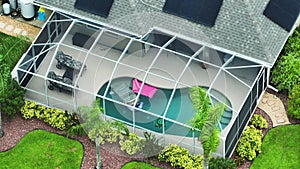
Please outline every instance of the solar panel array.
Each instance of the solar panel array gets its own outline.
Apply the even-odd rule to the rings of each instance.
[[[115,0],[88,0],[90,1],[84,0],[76,0],[74,7],[81,10],[94,14],[107,18],[109,14],[111,8],[114,1]]]
[[[223,1],[224,0],[167,0],[163,8],[163,12],[167,13],[184,18],[191,21],[210,27],[213,27],[214,25],[220,9],[222,5]]]
[[[277,24],[284,29],[289,32],[293,27],[293,26],[297,19],[299,15],[300,9],[300,0],[270,0],[263,13],[264,15]]]

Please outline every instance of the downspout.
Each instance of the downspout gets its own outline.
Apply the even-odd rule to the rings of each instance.
[[[271,85],[270,82],[270,74],[271,68],[268,67],[267,70],[267,88],[268,88],[275,91],[276,92],[278,92],[278,89]]]

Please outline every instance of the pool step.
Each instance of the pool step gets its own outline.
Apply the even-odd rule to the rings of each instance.
[[[230,122],[231,118],[222,117],[220,121],[221,124],[228,125]]]
[[[229,118],[231,119],[232,115],[232,112],[226,111],[224,111],[222,117]]]

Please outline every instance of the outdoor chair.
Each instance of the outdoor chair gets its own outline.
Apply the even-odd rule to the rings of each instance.
[[[129,87],[130,86],[124,83],[118,83],[116,84],[112,84],[111,87],[113,92],[125,103],[131,105],[133,105],[136,99],[136,95],[137,96]]]

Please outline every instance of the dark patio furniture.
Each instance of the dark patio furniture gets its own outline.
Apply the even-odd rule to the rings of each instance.
[[[55,58],[58,62],[56,66],[59,69],[61,69],[63,66],[67,68],[72,69],[76,72],[78,73],[81,69],[83,66],[83,70],[87,70],[86,65],[83,65],[83,63],[79,61],[73,59],[72,56],[65,54],[61,51],[58,51],[55,57]]]
[[[72,44],[77,46],[82,47],[86,49],[90,49],[95,40],[95,38],[91,36],[84,34],[76,32],[73,36],[72,39]]]
[[[53,71],[50,71],[47,76],[49,78],[63,83],[69,85],[73,85],[73,83],[72,79],[58,75]],[[59,90],[59,92],[63,91],[72,92],[72,88],[67,86],[50,80],[49,82],[48,89],[53,90],[56,88],[60,89]],[[66,74],[70,74],[69,72]]]
[[[71,80],[72,82],[73,80],[74,70],[69,68],[67,68],[63,76],[63,78],[67,78]]]

